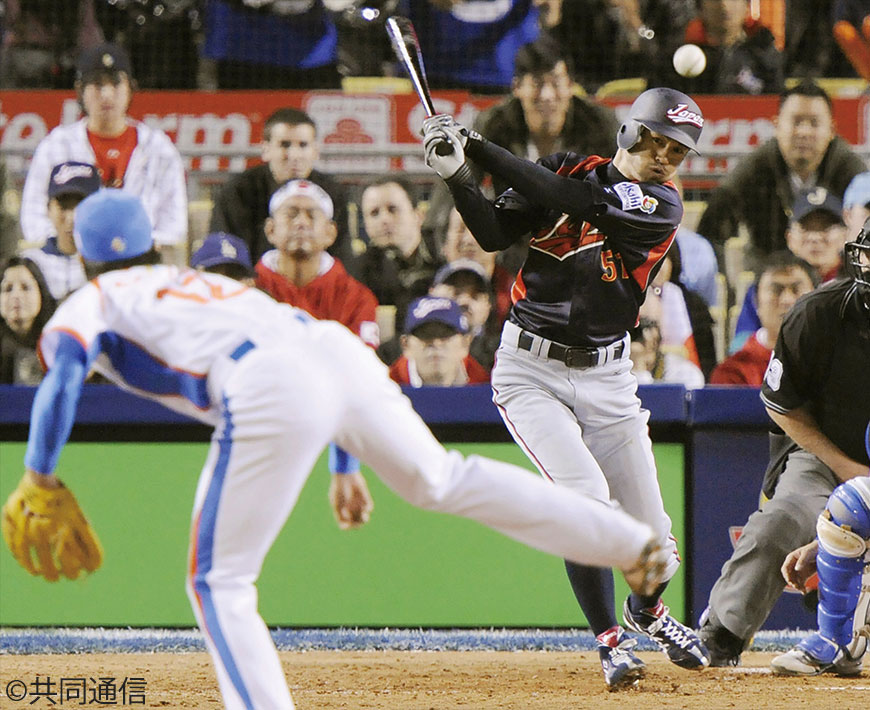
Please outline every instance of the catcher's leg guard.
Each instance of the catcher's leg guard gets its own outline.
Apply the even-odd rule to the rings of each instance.
[[[820,635],[840,646],[849,646],[852,642],[856,622],[863,627],[865,619],[855,619],[861,591],[864,559],[870,537],[870,479],[852,479],[841,485],[832,493],[825,510],[819,517],[817,528],[819,547],[817,562],[819,581],[818,625]]]

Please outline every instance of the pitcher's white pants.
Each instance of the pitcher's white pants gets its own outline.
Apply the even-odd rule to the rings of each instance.
[[[373,352],[342,326],[326,322],[311,322],[309,339],[281,346],[256,346],[236,362],[228,361],[220,375],[224,420],[216,429],[196,494],[192,524],[188,593],[213,660],[227,709],[286,710],[294,707],[268,629],[258,613],[255,583],[267,552],[286,521],[311,470],[324,447],[332,440],[371,467],[392,490],[415,506],[472,518],[528,545],[578,563],[625,568],[633,566],[652,533],[650,527],[603,503],[551,484],[521,468],[477,456],[465,458],[440,446]]]

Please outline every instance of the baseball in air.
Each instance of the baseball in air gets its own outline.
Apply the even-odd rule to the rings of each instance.
[[[673,59],[673,65],[678,74],[685,77],[693,77],[697,76],[703,72],[706,66],[706,57],[702,49],[694,44],[686,44],[681,46],[674,52]]]

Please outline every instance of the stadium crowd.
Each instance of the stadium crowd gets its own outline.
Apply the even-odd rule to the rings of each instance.
[[[518,156],[534,159],[561,150],[612,156],[618,122],[612,109],[587,94],[610,79],[641,73],[647,85],[679,84],[690,92],[779,93],[775,136],[749,153],[709,195],[694,231],[682,226],[632,335],[634,369],[641,382],[676,382],[695,388],[711,381],[759,385],[759,363],[770,354],[778,324],[799,291],[778,289],[775,308],[764,297],[764,275],[794,260],[813,283],[829,281],[842,273],[842,247],[869,214],[870,186],[865,161],[836,133],[831,97],[811,78],[782,81],[796,65],[789,58],[789,33],[798,12],[774,13],[776,3],[763,4],[772,28],[753,15],[748,1],[562,3],[558,0],[512,0],[508,16],[483,20],[460,2],[383,2],[371,22],[359,25],[359,6],[326,9],[313,1],[308,9],[334,29],[350,23],[362,35],[391,11],[407,12],[416,20],[424,49],[432,36],[448,36],[465,47],[491,45],[477,39],[472,30],[508,33],[532,19],[528,32],[512,35],[511,64],[496,71],[489,86],[451,73],[450,47],[426,49],[432,85],[503,93],[506,97],[476,117],[475,130]],[[391,367],[401,358],[411,364],[402,381],[417,382],[415,351],[440,360],[444,341],[464,341],[449,352],[451,384],[485,380],[511,300],[511,288],[525,251],[517,246],[495,255],[480,248],[452,208],[451,195],[440,181],[428,192],[402,174],[375,175],[354,194],[337,177],[318,170],[321,142],[314,119],[301,110],[287,106],[264,119],[260,164],[232,175],[213,191],[207,233],[237,236],[247,249],[258,287],[316,313],[333,313],[348,283],[366,291],[365,338]],[[44,7],[9,3],[3,67],[12,72],[20,43],[37,35],[50,39],[52,22],[69,21],[82,30],[59,49],[49,85],[34,76],[2,79],[9,86],[71,86],[76,88],[84,115],[78,122],[57,127],[36,148],[23,188],[20,213],[22,257],[49,287],[45,308],[62,299],[84,280],[72,240],[72,213],[77,202],[99,186],[122,186],[142,197],[155,229],[155,240],[166,262],[188,263],[205,235],[191,235],[181,154],[163,132],[129,117],[128,109],[136,88],[156,85],[148,78],[155,70],[124,23],[152,6],[137,3],[137,10],[120,3],[83,2],[74,17],[40,14]],[[177,3],[141,24],[146,30],[158,25],[164,42],[177,42],[172,26],[205,33],[196,62],[218,65],[219,86],[339,87],[348,67],[337,59],[331,66],[339,81],[320,84],[308,63],[302,74],[281,70],[273,77],[251,55],[246,63],[218,52],[219,37],[240,52],[241,34],[279,15],[300,32],[321,32],[278,4],[210,0],[204,3]],[[289,182],[319,186],[328,230],[302,246],[274,228],[273,195]],[[596,5],[602,31],[628,42],[618,67],[576,54],[579,43],[564,43],[570,27],[586,26],[578,7]],[[442,322],[443,337],[421,337],[408,326],[411,302],[426,296],[454,299],[461,307],[462,323]],[[674,47],[691,39],[704,48],[715,81],[681,83],[668,62]],[[39,375],[27,356],[26,336],[13,337],[4,320],[3,380],[31,381]],[[848,71],[849,50],[837,51],[836,12],[829,13],[830,54],[811,72]],[[739,282],[726,279],[726,246],[742,233]],[[351,239],[348,210],[361,217],[361,238]],[[508,187],[481,173],[475,176],[496,195]],[[751,347],[752,372],[732,365]],[[446,35],[431,30],[441,23],[459,23]],[[292,252],[306,251],[306,268],[300,270]],[[336,31],[333,57],[344,57]],[[383,71],[369,64],[358,71]],[[492,66],[493,55],[479,60]]]

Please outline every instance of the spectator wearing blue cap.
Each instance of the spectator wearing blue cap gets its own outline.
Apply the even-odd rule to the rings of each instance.
[[[793,206],[791,222],[786,233],[786,240],[789,250],[806,261],[817,270],[823,283],[841,275],[843,260],[843,251],[847,237],[843,217],[843,203],[836,194],[822,187],[818,187],[799,194]]]
[[[492,283],[483,266],[477,262],[469,259],[457,259],[440,268],[434,277],[433,284],[429,291],[430,295],[447,297],[457,302],[467,319],[471,337],[470,352],[473,358],[488,370],[492,368],[496,351],[499,345],[503,320],[499,318],[493,306],[494,296]]]
[[[485,368],[469,355],[470,336],[468,322],[459,305],[449,298],[430,296],[424,296],[411,302],[407,312],[401,342],[403,354],[390,366],[390,377],[400,384],[414,387],[431,386],[449,387],[489,383],[489,375]]]
[[[821,186],[799,193],[792,206],[792,214],[786,236],[788,250],[803,260],[816,271],[821,284],[841,276],[843,271],[843,251],[847,235],[843,217],[843,202],[832,192]],[[730,347],[731,354],[743,347],[749,337],[763,326],[758,314],[757,282],[747,290],[735,330],[735,334]]]
[[[253,287],[255,283],[255,274],[248,248],[244,241],[234,235],[223,232],[215,232],[206,236],[198,250],[191,256],[190,265],[199,270],[223,275]]]
[[[101,187],[100,178],[96,167],[88,163],[69,161],[53,166],[49,177],[47,193],[48,198],[47,213],[53,231],[42,247],[25,250],[22,255],[38,264],[53,298],[59,302],[86,282],[84,271],[79,258],[73,235],[74,210],[81,201]]]
[[[863,172],[855,176],[849,184],[843,196],[843,219],[846,225],[847,239],[854,239],[862,229],[865,222],[870,216],[870,172]]]

